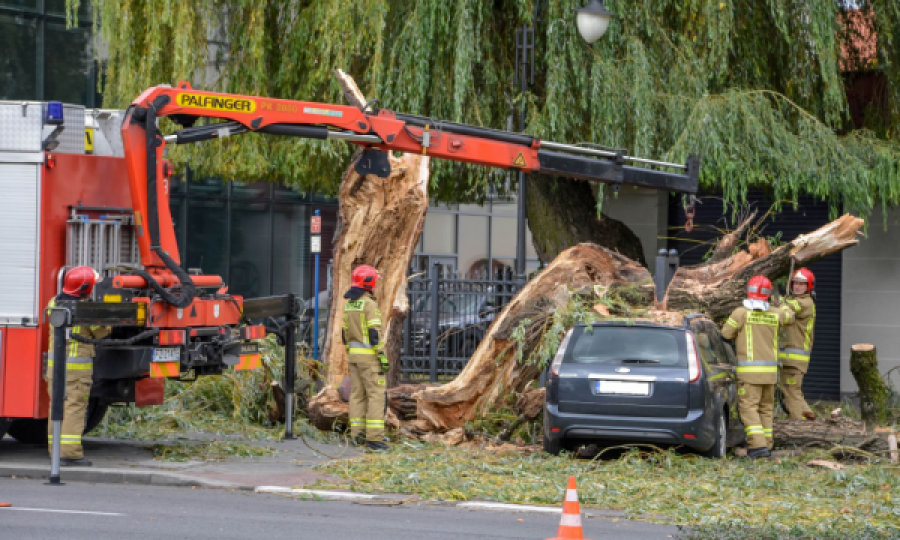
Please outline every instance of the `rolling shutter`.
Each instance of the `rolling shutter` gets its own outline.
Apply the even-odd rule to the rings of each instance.
[[[23,324],[23,319],[29,319],[28,323],[34,323],[37,317],[36,297],[37,293],[38,199],[38,183],[39,165],[22,163],[0,163],[0,248],[0,320],[0,324]]]

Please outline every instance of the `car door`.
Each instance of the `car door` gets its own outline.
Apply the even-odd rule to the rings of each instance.
[[[708,330],[719,364],[722,373],[726,374],[722,379],[725,389],[725,397],[730,412],[727,424],[728,432],[728,445],[733,446],[741,442],[744,437],[743,427],[739,419],[737,399],[737,387],[735,371],[737,360],[732,348],[722,337],[717,326],[710,321],[704,321],[704,325]]]

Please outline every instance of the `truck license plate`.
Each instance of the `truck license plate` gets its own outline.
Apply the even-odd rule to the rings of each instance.
[[[628,395],[649,396],[649,383],[645,382],[615,381],[595,381],[595,394],[611,394]]]
[[[180,349],[176,347],[174,348],[153,348],[153,362],[173,362],[180,361]]]

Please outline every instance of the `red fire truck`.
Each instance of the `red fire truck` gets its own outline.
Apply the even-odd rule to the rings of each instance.
[[[258,347],[252,339],[265,336],[265,327],[245,324],[243,298],[228,295],[216,276],[195,276],[196,293],[181,308],[166,304],[148,287],[146,270],[152,269],[151,254],[141,248],[142,218],[133,211],[135,196],[147,197],[129,184],[121,133],[124,111],[96,110],[53,102],[24,102],[0,101],[0,320],[0,438],[5,432],[21,442],[38,443],[47,441],[48,392],[44,382],[49,326],[43,319],[43,309],[58,292],[65,269],[86,264],[104,275],[91,301],[101,306],[136,306],[143,320],[113,327],[114,346],[98,348],[93,384],[86,422],[86,432],[98,424],[110,403],[133,402],[139,406],[162,403],[165,379],[220,373],[226,368],[249,369],[259,365]],[[173,229],[168,211],[167,185],[162,187],[167,223],[159,223],[164,232]],[[177,291],[180,278],[170,277],[165,285]],[[177,248],[168,247],[168,256],[178,261]]]

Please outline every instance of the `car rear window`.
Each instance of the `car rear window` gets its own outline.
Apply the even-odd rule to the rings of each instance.
[[[563,359],[564,363],[612,365],[628,365],[652,367],[686,367],[684,331],[665,328],[619,326],[595,326],[593,327],[576,327]]]

